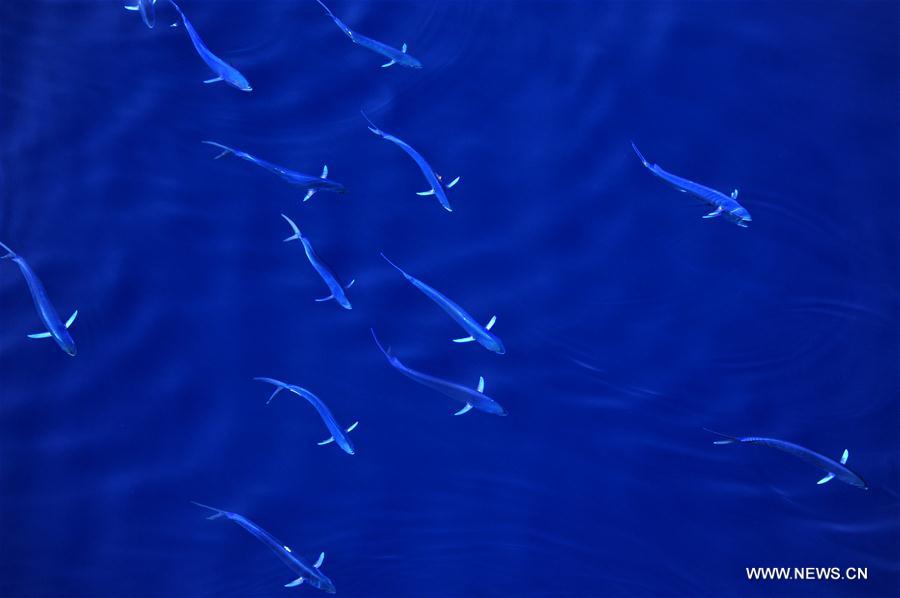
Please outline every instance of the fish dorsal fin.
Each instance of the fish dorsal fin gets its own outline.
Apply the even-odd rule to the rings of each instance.
[[[845,465],[849,457],[849,452],[846,448],[841,456],[840,463]]]
[[[328,167],[326,163],[323,167],[320,177],[320,178],[325,179],[328,177]]]
[[[817,485],[821,485],[826,483],[828,482],[835,477],[833,473],[829,473],[828,475],[821,479],[817,482]]]
[[[65,328],[67,329],[71,327],[71,326],[74,322],[78,314],[78,310],[76,309],[70,317],[65,324]]]
[[[497,319],[496,315],[493,315],[485,327],[487,331],[488,330],[492,330],[491,329],[494,325],[495,324]]]
[[[407,53],[407,44],[404,42],[401,49],[403,53]]]
[[[359,422],[360,421],[356,421],[347,428],[346,427],[346,432],[349,433],[351,432],[358,426]]]
[[[283,547],[285,551],[289,552],[287,553],[292,553],[292,551],[288,546],[284,545]]]
[[[483,376],[481,376],[478,383],[477,390],[479,393],[483,393],[484,389],[485,383]]]
[[[738,189],[734,189],[731,195],[731,198],[736,200],[738,196],[739,192]]]
[[[321,552],[318,558],[314,564],[313,567],[318,569],[319,568],[320,568],[323,563],[325,557],[325,553]]]

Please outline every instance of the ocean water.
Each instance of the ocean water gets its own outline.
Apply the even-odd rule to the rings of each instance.
[[[16,265],[0,261],[0,595],[7,597],[254,597],[317,593],[312,587],[281,588],[295,576],[254,538],[230,522],[208,521],[191,499],[243,514],[308,559],[326,551],[323,569],[343,596],[412,598],[672,596],[900,596],[900,424],[898,250],[900,52],[897,2],[372,2],[333,0],[328,5],[350,28],[396,47],[405,41],[424,69],[380,68],[385,59],[349,41],[314,1],[182,1],[182,7],[210,49],[249,78],[253,93],[202,81],[212,76],[164,1],[152,31],[117,1],[1,0],[0,13],[0,238],[31,263],[63,318],[78,307],[76,358],[27,335],[43,329]],[[846,447],[869,491],[835,481],[819,487],[820,471],[785,454],[752,446],[715,446],[704,428],[791,440],[836,459]],[[504,419],[476,411],[453,418],[459,404],[398,374],[377,350],[370,328],[409,366],[473,387],[483,375],[487,392],[510,412]],[[485,322],[493,315],[506,355],[449,341],[464,334],[448,317],[379,257],[380,251]],[[650,175],[631,152],[632,139],[652,163],[727,193],[736,187],[754,222],[740,229]],[[355,456],[316,443],[329,435],[312,406],[287,394],[266,405],[271,390],[254,376],[275,377],[316,392],[345,425],[358,419]],[[325,165],[350,192],[312,197],[246,161],[217,155],[202,139],[224,143],[313,176]],[[328,293],[279,214],[291,216],[343,281],[353,279],[351,312],[315,299]],[[368,130],[359,110],[419,150],[446,180],[463,177],[448,193],[453,213],[441,209],[412,159]],[[749,581],[746,567],[866,567],[865,581]]]

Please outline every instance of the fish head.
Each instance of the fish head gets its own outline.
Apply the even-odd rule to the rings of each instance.
[[[742,207],[738,207],[728,212],[729,218],[731,220],[739,226],[747,229],[748,223],[752,221],[752,218],[748,210]]]
[[[355,448],[352,442],[346,436],[342,436],[338,442],[339,446],[349,455],[355,455]]]
[[[502,342],[497,336],[491,335],[487,342],[485,343],[485,347],[497,354],[502,355],[506,353],[505,347]]]
[[[326,593],[335,594],[336,592],[336,588],[334,584],[330,579],[320,572],[318,572],[318,575],[311,575],[306,578],[306,582],[313,587],[325,591]]]
[[[423,65],[419,60],[411,56],[406,55],[407,59],[403,63],[410,68],[421,69]]]
[[[59,345],[68,355],[72,356],[76,356],[77,352],[75,342],[66,330],[66,333],[61,335],[57,340]]]
[[[245,77],[235,70],[233,70],[224,77],[226,82],[239,90],[247,92],[251,92],[253,89]]]

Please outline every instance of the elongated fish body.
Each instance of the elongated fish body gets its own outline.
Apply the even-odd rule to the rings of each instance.
[[[423,196],[428,195],[435,195],[439,202],[447,211],[452,212],[441,178],[430,166],[421,154],[404,141],[379,129],[363,112],[364,117],[369,123],[369,128],[374,134],[395,144],[408,154],[416,163],[419,167],[426,180],[431,187],[430,190],[416,193]],[[446,186],[446,189],[453,188],[459,181],[460,177],[457,177]]]
[[[404,375],[418,383],[437,391],[454,400],[464,403],[464,407],[453,415],[462,415],[473,408],[488,413],[501,416],[507,415],[506,411],[498,402],[484,394],[484,378],[480,378],[477,389],[473,389],[417,371],[407,367],[396,357],[391,352],[390,346],[386,349],[382,346],[373,329],[372,334],[377,346],[385,356],[392,367]]]
[[[57,312],[50,302],[45,289],[43,285],[28,263],[21,257],[0,241],[0,246],[7,252],[0,259],[9,259],[16,263],[25,279],[38,314],[48,331],[46,332],[29,335],[30,338],[53,338],[62,350],[71,356],[75,356],[77,351],[75,344],[68,330],[77,316],[77,309],[65,324],[63,323]]]
[[[156,0],[137,0],[137,4],[125,5],[125,10],[135,11],[139,11],[141,17],[145,25],[149,28],[154,28],[156,20],[155,9]]]
[[[407,53],[407,47],[405,42],[400,50],[383,43],[357,33],[350,29],[345,23],[335,16],[325,4],[321,0],[317,0],[329,16],[335,23],[353,42],[374,52],[386,57],[391,61],[381,66],[385,68],[397,64],[412,68],[422,68],[421,62]]]
[[[345,430],[339,425],[326,405],[313,393],[301,387],[285,383],[275,379],[264,377],[257,377],[253,379],[275,385],[276,389],[270,397],[269,402],[282,390],[287,390],[307,400],[317,411],[332,436],[318,444],[323,445],[334,441],[342,450],[351,455],[355,454],[355,449],[348,435],[359,424],[356,422]]]
[[[265,545],[298,577],[293,581],[285,585],[285,587],[295,587],[305,582],[314,587],[329,593],[336,593],[335,585],[320,569],[325,553],[321,553],[315,564],[309,565],[295,556],[290,549],[265,530],[239,514],[219,509],[193,501],[190,501],[195,505],[212,511],[214,514],[206,518],[212,520],[224,517],[234,522],[248,532]]]
[[[298,240],[302,243],[306,255],[310,263],[325,283],[332,294],[325,297],[315,300],[320,302],[333,299],[342,307],[348,310],[352,309],[350,302],[346,295],[345,290],[350,288],[356,279],[350,281],[346,286],[342,286],[329,266],[318,256],[309,240],[301,234],[298,227],[290,218],[283,214],[280,215],[287,221],[293,230],[295,234],[283,240],[286,242],[294,240]]]
[[[169,1],[181,17],[184,26],[197,52],[201,58],[217,77],[204,81],[204,83],[211,83],[222,81],[242,91],[251,92],[252,88],[246,79],[239,71],[216,56],[209,50],[178,5],[173,0]]]
[[[496,316],[492,317],[486,327],[480,324],[460,306],[438,291],[420,280],[408,274],[390,260],[382,252],[381,256],[392,266],[396,269],[415,287],[447,313],[450,317],[466,331],[471,336],[461,339],[455,339],[455,342],[468,342],[475,341],[486,348],[498,354],[505,354],[505,348],[501,340],[490,331],[496,321]]]
[[[834,478],[851,485],[864,489],[868,489],[866,482],[857,474],[845,465],[850,453],[846,449],[839,462],[802,446],[789,442],[776,439],[761,437],[735,437],[708,430],[713,433],[726,439],[714,442],[717,444],[745,443],[769,447],[789,454],[826,472],[827,476],[819,480],[818,484],[823,484]]]
[[[327,178],[328,170],[326,165],[323,169],[322,175],[317,177],[300,173],[258,158],[250,154],[213,141],[203,141],[201,142],[224,150],[215,158],[217,159],[228,154],[232,154],[240,158],[250,162],[280,177],[289,183],[297,186],[307,191],[304,201],[306,201],[319,191],[328,191],[338,193],[346,193],[346,189],[342,184]]]
[[[738,226],[745,228],[752,219],[748,211],[737,202],[738,191],[735,189],[730,197],[713,189],[670,173],[666,171],[656,164],[650,164],[639,151],[636,145],[632,142],[632,147],[644,166],[655,175],[680,191],[687,193],[711,207],[713,211],[703,217],[706,218],[713,218],[721,215]]]

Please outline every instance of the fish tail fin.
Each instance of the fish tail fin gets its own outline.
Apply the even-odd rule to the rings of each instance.
[[[9,247],[5,243],[0,242],[0,247],[7,252],[5,255],[0,256],[0,259],[13,259],[19,256]]]
[[[375,329],[369,329],[376,344],[381,351],[388,359],[392,359],[391,346],[385,349],[380,342],[374,330]]]
[[[330,10],[321,0],[317,0],[317,1],[331,18],[335,18],[333,14]]]
[[[388,263],[400,272],[403,276],[408,278],[408,275],[398,266],[388,258],[387,258],[383,252],[380,252],[381,257]]]
[[[725,444],[738,443],[742,442],[740,438],[729,435],[712,430],[704,427],[703,429],[706,431],[721,437],[726,440],[722,440],[714,441],[714,444]]]
[[[183,19],[184,19],[184,15],[181,9],[178,4],[176,4],[174,0],[169,0],[169,2],[176,10],[182,18]]]
[[[210,520],[216,519],[223,516],[227,516],[227,511],[226,511],[213,507],[194,501],[189,501],[195,505],[207,509],[214,512],[214,514],[206,518]]]
[[[361,114],[369,124],[369,130],[375,134],[379,136],[383,136],[384,134],[371,120],[363,110],[359,110]]]
[[[648,168],[652,167],[649,163],[641,153],[634,142],[632,140],[631,144],[634,151],[641,161],[644,166]]]
[[[286,388],[285,384],[277,380],[271,378],[265,377],[254,377],[253,380],[265,382],[276,386],[276,388],[265,404],[267,405],[271,402],[280,391]]]
[[[296,224],[288,217],[282,213],[281,216],[289,223],[295,234],[284,239],[284,242],[295,240],[301,240],[302,236],[300,231]]]
[[[212,141],[204,140],[200,142],[206,144],[219,148],[223,151],[214,157],[214,159],[218,159],[225,156],[229,154],[236,154],[236,150],[232,148],[219,143]]]

